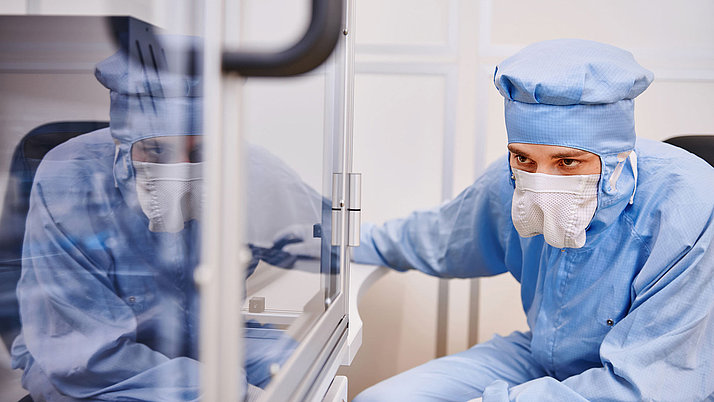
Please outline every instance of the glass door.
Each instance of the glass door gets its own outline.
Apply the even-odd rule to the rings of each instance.
[[[84,398],[163,400],[249,400],[318,399],[335,368],[346,337],[348,185],[343,178],[351,169],[351,36],[347,34],[351,8],[346,2],[333,0],[305,2],[247,0],[219,2],[172,1],[79,1],[23,0],[0,5],[0,200],[0,330],[4,344],[0,350],[0,393],[12,401],[30,394],[33,399]],[[315,41],[329,59],[315,63],[298,58],[279,68],[266,68],[259,60],[267,54],[292,55],[297,40],[309,39],[322,22],[331,25],[332,39]],[[226,65],[235,55],[244,68],[236,75]]]
[[[347,258],[345,236],[346,219],[345,187],[339,178],[349,171],[351,134],[351,38],[347,33],[347,2],[315,1],[311,4],[278,0],[273,2],[245,1],[238,4],[236,12],[226,12],[226,26],[242,27],[224,38],[225,48],[242,53],[241,57],[224,56],[224,60],[239,60],[251,68],[236,68],[239,75],[224,71],[222,82],[223,136],[238,134],[241,140],[233,145],[241,150],[240,176],[235,178],[241,191],[235,223],[240,221],[245,270],[240,307],[242,348],[247,396],[263,400],[301,400],[315,397],[326,390],[320,388],[330,365],[335,363],[341,345],[345,342],[347,324],[345,283]],[[303,38],[309,37],[320,14],[319,7],[332,6],[336,49],[324,63],[297,75],[270,61],[290,54],[302,31],[307,31]],[[293,60],[286,69],[302,65],[303,61]],[[233,184],[222,182],[223,188],[233,188]],[[230,266],[230,261],[222,261],[218,266]],[[265,63],[255,60],[266,56],[269,61]],[[225,225],[228,218],[217,223]]]
[[[3,338],[2,399],[17,400],[28,394],[35,400],[73,398],[164,400],[193,400],[201,397],[201,354],[199,348],[200,302],[194,274],[201,261],[204,165],[211,158],[203,150],[203,31],[202,6],[194,2],[48,1],[5,2],[0,7],[0,184],[2,195],[0,249],[0,324]]]

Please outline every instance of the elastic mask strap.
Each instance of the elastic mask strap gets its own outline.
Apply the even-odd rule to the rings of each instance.
[[[112,166],[112,171],[114,180],[115,188],[119,188],[118,183],[116,176],[116,174],[114,171],[115,168],[117,163],[119,152],[119,144],[115,144],[115,149],[114,162]]]
[[[638,176],[637,157],[635,152],[634,150],[630,153],[629,157],[630,163],[633,171],[634,179],[634,187],[633,192],[630,199],[629,204],[633,204],[634,199],[637,186]]]
[[[634,150],[630,151],[622,152],[617,155],[618,162],[610,178],[609,183],[612,189],[616,191],[616,185],[623,170],[625,161],[629,158],[632,168],[635,182],[633,192],[628,203],[632,204],[634,200],[635,193],[637,184],[637,159],[636,154]]]

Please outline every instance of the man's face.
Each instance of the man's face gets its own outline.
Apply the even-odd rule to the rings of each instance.
[[[540,173],[552,175],[588,175],[601,173],[601,164],[599,156],[590,152],[568,147],[549,145],[514,143],[507,145],[510,152],[510,164],[512,168],[531,173]]]
[[[194,163],[203,161],[202,148],[202,136],[190,135],[172,136],[148,138],[137,142],[132,146],[132,160],[136,161],[158,163],[182,163],[189,162]]]

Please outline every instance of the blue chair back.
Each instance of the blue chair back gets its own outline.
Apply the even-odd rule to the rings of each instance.
[[[686,150],[696,155],[706,161],[711,165],[714,166],[714,135],[686,135],[684,136],[677,136],[664,140],[664,142],[671,144]]]

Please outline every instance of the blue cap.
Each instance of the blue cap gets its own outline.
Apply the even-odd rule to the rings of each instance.
[[[154,44],[151,54],[128,54],[126,50],[122,50],[97,64],[95,71],[95,76],[101,84],[110,90],[110,128],[112,136],[121,143],[130,144],[144,138],[159,136],[196,135],[201,133],[202,104],[200,72],[191,72],[187,71],[191,58],[190,50],[200,48],[200,40],[195,37],[163,35],[156,38],[162,42]]]
[[[535,43],[523,49],[497,66],[494,75],[494,83],[505,100],[505,119],[509,143],[527,143],[565,146],[584,150],[600,155],[614,154],[634,149],[636,137],[634,127],[634,98],[644,91],[653,80],[653,73],[638,64],[631,53],[610,45],[579,39],[559,39]]]

